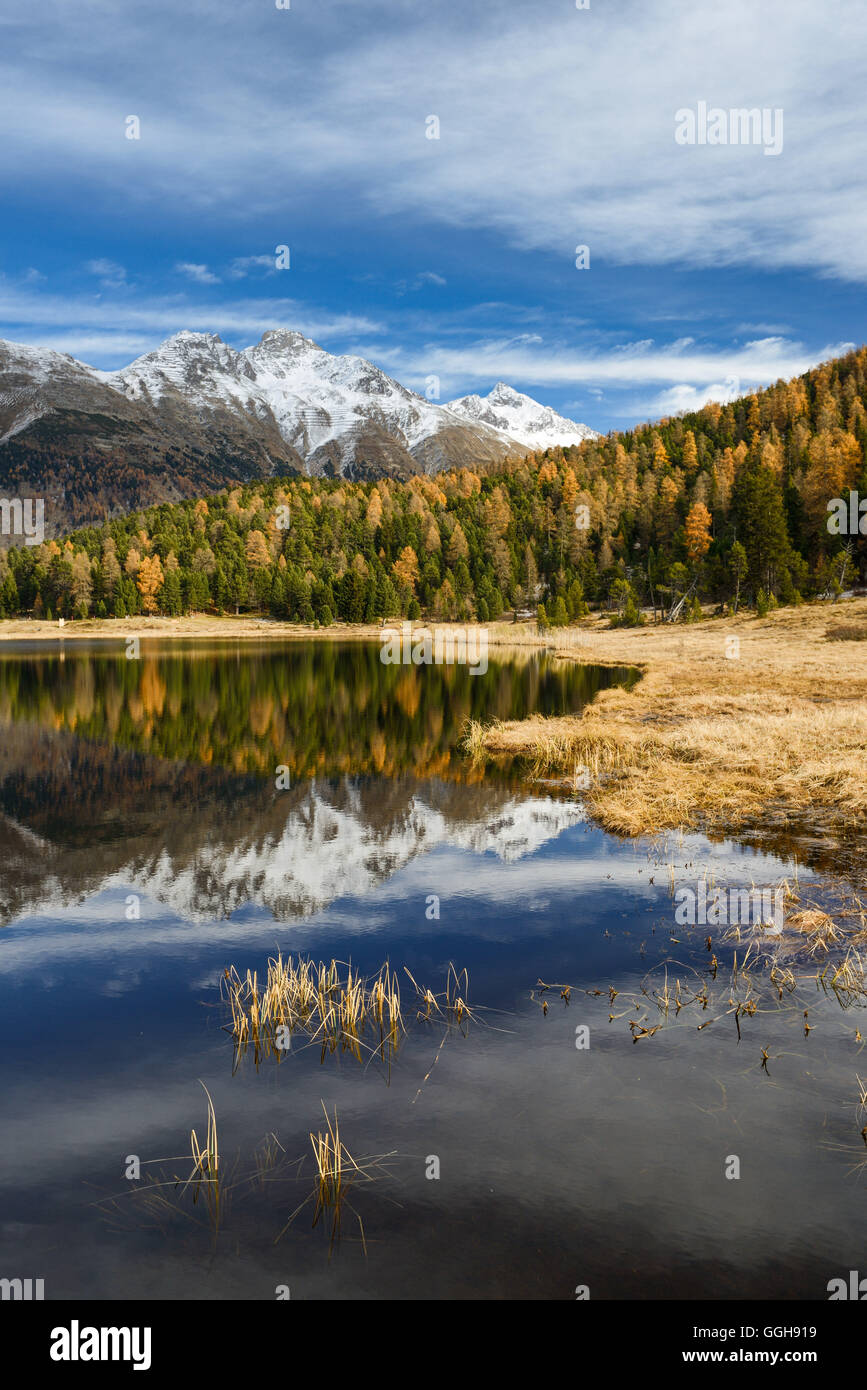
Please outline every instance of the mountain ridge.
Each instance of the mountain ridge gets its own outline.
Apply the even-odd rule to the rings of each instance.
[[[258,342],[238,351],[216,334],[183,329],[124,367],[111,371],[94,368],[68,354],[0,340],[0,487],[24,495],[45,496],[47,534],[102,521],[124,512],[164,501],[178,501],[229,484],[283,474],[345,478],[356,481],[388,477],[400,480],[462,466],[486,465],[556,443],[569,444],[597,435],[500,382],[487,397],[469,396],[441,404],[419,395],[361,356],[332,354],[298,331],[267,329]]]

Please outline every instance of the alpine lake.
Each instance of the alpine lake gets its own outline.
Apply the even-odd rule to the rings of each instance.
[[[737,841],[682,832],[629,841],[606,834],[587,817],[580,789],[509,763],[475,764],[460,745],[466,721],[578,712],[608,685],[635,683],[638,671],[562,663],[542,649],[493,649],[483,675],[459,665],[384,665],[373,642],[144,642],[135,661],[118,641],[5,645],[0,653],[0,982],[3,1052],[0,1157],[0,1274],[43,1281],[46,1299],[323,1299],[826,1298],[828,1282],[862,1265],[866,1160],[862,993],[831,986],[830,952],[800,940],[768,942],[767,924],[685,926],[674,917],[678,889],[796,886],[805,901],[846,909],[852,885],[822,835]],[[269,959],[286,1007],[265,1017]]]

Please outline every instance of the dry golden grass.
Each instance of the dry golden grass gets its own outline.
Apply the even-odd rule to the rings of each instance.
[[[686,826],[727,829],[759,823],[769,812],[801,821],[813,819],[841,830],[865,828],[867,808],[867,659],[858,640],[830,640],[832,618],[859,630],[867,618],[867,600],[862,598],[779,610],[762,619],[750,615],[686,625],[610,630],[600,618],[549,639],[565,659],[640,667],[644,677],[630,693],[620,688],[605,690],[581,715],[468,726],[464,747],[475,756],[507,754],[525,757],[537,773],[557,773],[587,787],[587,804],[605,828],[630,835]],[[726,642],[731,636],[740,639],[739,658],[726,657]]]
[[[235,1065],[250,1047],[257,1065],[261,1059],[280,1055],[291,1049],[293,1038],[298,1037],[303,1045],[320,1044],[323,1061],[328,1054],[347,1052],[360,1062],[377,1057],[390,1065],[407,1033],[396,974],[386,962],[375,976],[364,978],[350,964],[333,960],[328,963],[279,955],[268,960],[266,978],[260,985],[258,973],[248,970],[243,979],[235,967],[225,969],[220,984],[221,997],[228,1002],[232,1022],[225,1027],[235,1042]],[[438,993],[419,985],[405,966],[404,970],[417,994],[420,1005],[416,1019],[428,1022],[442,1021],[446,1026],[445,1038],[453,1026],[461,1028],[477,1019],[467,1000],[469,989],[468,973],[449,963],[444,990]]]
[[[194,1167],[184,1187],[183,1192],[192,1184],[194,1188],[194,1204],[198,1199],[199,1192],[203,1184],[208,1209],[215,1231],[219,1229],[221,1207],[220,1165],[217,1123],[212,1099],[205,1084],[201,1083],[208,1100],[206,1140],[204,1146],[199,1142],[195,1129],[191,1129],[191,1151]]]
[[[242,979],[235,968],[225,969],[220,991],[228,1000],[232,1016],[231,1032],[239,1055],[252,1044],[256,1060],[286,1050],[294,1034],[321,1044],[322,1052],[349,1051],[358,1061],[375,1050],[384,1059],[391,1059],[405,1033],[397,979],[386,963],[375,977],[366,981],[349,965],[333,960],[329,963],[279,956],[268,960],[266,980],[260,989],[257,973],[250,972]]]
[[[373,1156],[357,1161],[341,1138],[336,1108],[332,1119],[321,1101],[327,1129],[309,1133],[316,1173],[314,1191],[296,1208],[275,1240],[275,1244],[280,1241],[300,1213],[312,1200],[314,1205],[313,1228],[323,1221],[330,1224],[330,1253],[340,1237],[345,1207],[355,1217],[363,1250],[367,1253],[363,1223],[360,1215],[348,1200],[354,1184],[373,1182],[379,1175],[386,1172],[385,1163],[396,1156],[396,1151],[377,1156]]]

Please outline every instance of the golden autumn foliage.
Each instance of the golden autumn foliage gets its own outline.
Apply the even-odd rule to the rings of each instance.
[[[711,542],[711,528],[712,520],[711,515],[706,506],[701,502],[696,502],[690,509],[684,525],[685,545],[688,558],[694,564],[702,560],[709,550]]]
[[[151,557],[146,556],[141,560],[136,581],[137,587],[142,599],[142,605],[146,613],[155,613],[157,609],[157,596],[164,583],[164,573],[162,564],[158,555]]]
[[[410,545],[403,548],[393,566],[393,573],[399,585],[414,592],[419,579],[419,562],[415,551]]]

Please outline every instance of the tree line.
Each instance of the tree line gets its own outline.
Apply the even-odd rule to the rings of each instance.
[[[532,610],[544,623],[568,624],[592,606],[610,610],[614,622],[642,622],[642,610],[669,611],[680,601],[683,617],[697,616],[702,604],[766,608],[835,593],[863,577],[867,563],[866,536],[829,528],[829,504],[854,492],[867,499],[867,349],[863,348],[805,374],[726,404],[709,403],[699,411],[503,464],[373,483],[298,477],[251,482],[207,497],[156,506],[34,546],[20,546],[0,554],[0,616],[62,617],[251,612],[317,625],[398,617],[489,621],[511,611]]]

